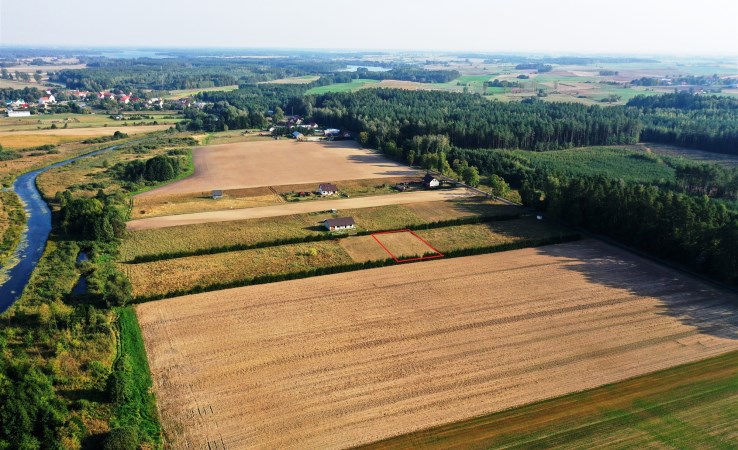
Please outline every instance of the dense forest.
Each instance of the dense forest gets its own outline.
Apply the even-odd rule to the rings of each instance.
[[[415,136],[440,134],[448,136],[452,145],[469,148],[518,148],[542,151],[592,145],[625,144],[637,142],[641,127],[637,111],[620,108],[607,108],[567,103],[504,103],[488,100],[480,96],[430,91],[410,91],[386,89],[369,89],[351,93],[332,93],[316,97],[312,117],[318,122],[327,126],[368,132],[370,145],[380,148],[390,142],[400,145]]]
[[[589,177],[565,178],[551,174],[541,178],[532,178],[525,181],[521,193],[525,203],[575,226],[580,226],[592,232],[603,234],[655,256],[674,261],[728,283],[738,284],[738,212],[712,201],[707,196],[693,196],[650,185],[627,183],[607,177]]]
[[[738,154],[738,99],[728,97],[697,95],[684,92],[657,96],[638,96],[628,101],[627,106],[641,110],[644,127],[641,136],[641,141],[662,143],[693,148],[717,153]]]
[[[64,84],[69,88],[97,91],[111,89],[119,89],[125,91],[144,89],[173,90],[216,87],[273,80],[279,78],[320,73],[328,73],[342,69],[344,65],[336,62],[291,58],[271,58],[268,63],[258,59],[185,58],[167,59],[141,58],[131,60],[102,58],[88,62],[88,68],[80,70],[63,70],[50,74],[50,81]]]

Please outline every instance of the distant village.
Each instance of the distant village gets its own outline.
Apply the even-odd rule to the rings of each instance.
[[[114,120],[124,120],[124,111],[158,111],[167,110],[182,111],[189,108],[203,109],[212,103],[194,100],[190,97],[175,99],[165,99],[160,97],[144,98],[136,96],[131,93],[105,91],[95,92],[76,90],[46,89],[35,103],[21,99],[9,100],[5,102],[5,113],[7,117],[28,117],[32,115],[60,113],[80,113],[94,109],[107,111]],[[353,134],[347,131],[331,128],[324,129],[314,122],[308,122],[300,115],[289,115],[273,123],[274,110],[266,112],[270,123],[262,135],[271,135],[278,139],[283,137],[304,141],[317,139],[334,140],[354,139]]]

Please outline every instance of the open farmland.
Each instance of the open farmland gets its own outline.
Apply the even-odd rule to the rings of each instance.
[[[736,297],[668,269],[593,240],[466,258],[448,259],[215,292],[144,304],[137,307],[165,431],[172,449],[216,446],[230,449],[260,447],[283,448],[337,448],[368,443],[610,383],[738,349]]]
[[[306,201],[319,200],[324,201],[334,199],[335,196],[322,197],[314,192],[318,188],[317,183],[292,185],[270,186],[222,191],[224,196],[216,201],[212,200],[212,192],[206,192],[161,196],[135,197],[132,212],[132,219],[231,209],[238,209],[278,204],[287,201]],[[392,187],[398,183],[404,182],[419,181],[419,177],[398,177],[390,178],[332,181],[339,186],[340,195],[355,197],[374,195],[400,193]],[[307,192],[309,197],[300,197],[299,192]]]
[[[387,159],[372,151],[360,149],[354,141],[326,142],[297,142],[293,140],[272,140],[218,145],[201,147],[194,150],[195,175],[191,177],[145,193],[140,197],[203,192],[219,189],[224,190],[280,185],[328,182],[332,180],[387,178],[418,175],[415,170]]]
[[[492,221],[485,223],[451,226],[413,231],[416,235],[431,245],[432,249],[411,235],[403,233],[395,234],[381,234],[373,236],[354,236],[340,240],[340,244],[356,263],[388,259],[388,253],[377,241],[381,242],[394,256],[420,257],[435,250],[444,253],[452,251],[496,246],[529,240],[553,238],[571,234],[571,231],[551,223],[538,221],[533,218],[522,218],[513,220]],[[409,247],[395,247],[393,241],[400,241],[400,245],[405,244]]]
[[[178,258],[139,264],[123,265],[122,269],[131,280],[134,297],[141,298],[172,296],[178,292],[188,292],[199,287],[205,288],[230,283],[236,283],[258,277],[299,272],[311,269],[345,265],[353,262],[343,248],[334,241],[321,241],[302,244],[287,245],[221,253],[209,255]]]
[[[93,137],[112,136],[115,131],[119,131],[131,135],[156,131],[160,131],[169,128],[169,125],[156,125],[152,126],[130,126],[108,127],[78,128],[11,131],[0,131],[0,145],[12,149],[19,149],[30,148],[45,145],[58,145],[71,142],[84,140]]]
[[[232,246],[244,246],[287,239],[324,235],[327,231],[319,224],[322,220],[340,215],[354,216],[359,229],[375,231],[402,228],[436,222],[480,215],[489,217],[514,215],[520,212],[516,208],[490,200],[483,200],[476,198],[469,198],[464,200],[426,202],[398,205],[341,210],[336,214],[329,212],[312,213],[238,221],[216,222],[141,230],[130,233],[121,246],[121,256],[124,261],[146,256],[170,253],[195,254],[204,251]]]
[[[237,90],[239,86],[235,85],[228,86],[224,86],[205,88],[186,89],[178,90],[170,90],[168,95],[164,96],[163,99],[170,100],[191,97],[202,92],[229,91]]]
[[[365,208],[390,205],[411,204],[410,203],[449,200],[459,200],[470,197],[470,193],[465,189],[422,191],[364,197],[313,202],[284,203],[276,205],[230,210],[223,210],[140,219],[128,222],[127,227],[129,231],[135,231],[206,223],[223,222],[311,213],[315,212],[328,211],[332,209],[340,210]]]
[[[283,78],[264,82],[264,84],[308,84],[317,80],[321,77],[317,75],[306,75],[304,76],[300,76]]]
[[[621,382],[464,421],[440,426],[366,445],[362,449],[405,449],[412,448],[437,449],[492,448],[557,448],[566,449],[599,448],[627,449],[640,448],[734,448],[738,441],[738,434],[735,405],[738,400],[738,351],[646,375]]]

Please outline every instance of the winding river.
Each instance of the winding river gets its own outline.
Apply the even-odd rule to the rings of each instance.
[[[13,184],[12,190],[18,195],[24,204],[27,217],[26,227],[11,260],[18,263],[7,270],[8,278],[0,287],[0,314],[8,309],[21,295],[44,251],[51,228],[51,212],[36,186],[36,179],[38,175],[51,169],[69,164],[81,159],[99,154],[117,148],[118,144],[47,166],[41,169],[26,173],[18,177]]]

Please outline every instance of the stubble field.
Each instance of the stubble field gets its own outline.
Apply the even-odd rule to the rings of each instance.
[[[137,307],[164,427],[171,448],[336,448],[358,445],[594,387],[738,349],[736,298],[705,284],[595,241],[582,242],[478,256],[426,262],[229,290],[148,303]]]
[[[328,182],[340,180],[406,177],[417,176],[417,171],[387,159],[377,153],[362,149],[354,141],[326,142],[299,142],[284,139],[280,140],[245,142],[199,147],[194,152],[195,173],[192,177],[143,193],[140,197],[206,192],[216,189],[223,190],[240,189],[267,186]]]

